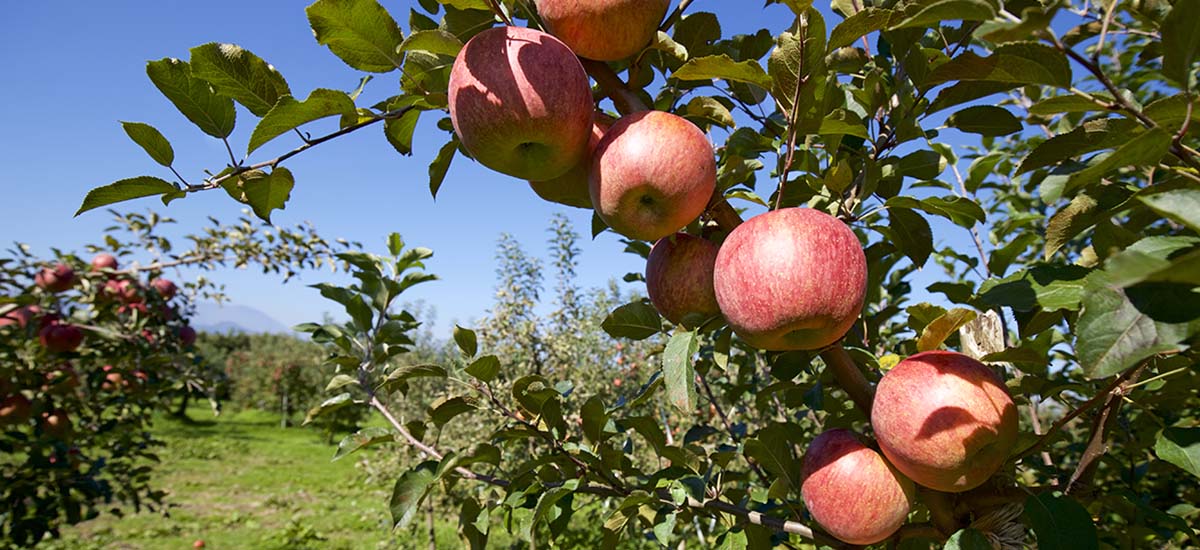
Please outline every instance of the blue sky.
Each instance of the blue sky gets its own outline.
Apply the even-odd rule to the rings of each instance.
[[[187,58],[189,47],[212,41],[237,43],[278,67],[298,97],[317,87],[353,90],[361,76],[315,42],[304,16],[305,2],[155,1],[110,2],[22,2],[8,6],[6,32],[0,35],[0,116],[5,130],[0,135],[4,213],[0,218],[0,242],[25,241],[41,253],[53,246],[72,250],[97,241],[110,219],[104,210],[71,218],[85,193],[93,187],[140,174],[173,179],[126,137],[118,121],[139,121],[155,125],[174,145],[177,169],[192,182],[201,179],[203,168],[221,168],[228,159],[222,144],[195,129],[152,85],[145,74],[145,61],[165,57]],[[429,268],[443,279],[413,291],[409,299],[423,299],[437,308],[439,333],[453,321],[466,322],[483,314],[493,300],[495,242],[502,232],[512,234],[535,254],[543,254],[550,215],[565,212],[584,237],[580,284],[594,287],[644,266],[609,232],[590,242],[590,212],[539,201],[526,184],[458,157],[435,202],[427,190],[427,166],[446,136],[434,127],[435,116],[426,116],[418,128],[414,155],[402,158],[384,140],[381,128],[371,128],[320,146],[286,163],[298,178],[286,210],[273,215],[280,226],[309,220],[326,238],[345,237],[380,251],[387,233],[399,231],[408,243],[435,249]],[[308,274],[289,285],[254,271],[226,270],[211,276],[226,285],[232,301],[262,310],[288,325],[319,318],[329,307],[307,284],[332,279],[328,272]],[[209,216],[233,221],[244,208],[219,191],[194,195],[164,208],[155,198],[123,204],[122,209],[139,212],[151,207],[177,219],[180,233],[197,230]],[[765,27],[777,34],[793,21],[787,8],[776,5],[760,10],[761,3],[699,0],[690,9],[716,11],[721,17],[725,37]],[[375,78],[367,87],[364,104],[394,94],[397,72]],[[234,151],[243,151],[255,119],[239,106],[238,127],[232,139]],[[298,144],[286,136],[256,152],[251,161],[268,159]],[[408,11],[416,0],[382,2],[407,32]],[[333,128],[328,120],[305,127],[316,136]],[[826,12],[830,29],[841,18]]]

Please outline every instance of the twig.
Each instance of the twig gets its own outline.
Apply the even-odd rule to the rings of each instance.
[[[1069,422],[1098,404],[1115,391],[1133,375],[1137,369],[1131,369],[1121,375],[1095,396],[1065,415],[1053,424],[1039,440],[1029,447],[1017,454],[1018,461],[1041,449]]]
[[[650,109],[606,63],[598,61],[579,58],[588,74],[594,78],[606,95],[613,101],[619,112],[625,115]]]
[[[671,13],[658,29],[659,31],[664,32],[668,31],[681,17],[683,13],[694,0],[682,0],[675,10]]]
[[[784,164],[780,172],[780,182],[777,192],[775,207],[776,211],[780,208],[788,175],[794,156],[797,134],[797,126],[800,111],[799,104],[800,95],[804,85],[807,81],[807,75],[803,75],[804,45],[806,39],[807,17],[798,17],[800,39],[798,43],[798,65],[796,73],[797,79],[791,102],[791,111],[788,123],[786,145],[788,149],[784,160]]]
[[[1108,450],[1108,434],[1116,420],[1125,395],[1128,391],[1128,385],[1134,383],[1140,375],[1149,365],[1150,361],[1146,361],[1137,367],[1129,370],[1127,379],[1115,388],[1109,396],[1101,413],[1094,422],[1092,434],[1078,465],[1066,485],[1064,492],[1070,494],[1081,488],[1087,488],[1095,474],[1099,464],[1099,460]]]

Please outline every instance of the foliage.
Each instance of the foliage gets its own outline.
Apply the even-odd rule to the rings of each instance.
[[[1193,118],[1200,19],[1191,0],[1125,2],[946,0],[832,0],[839,21],[829,21],[809,2],[785,0],[794,17],[790,27],[725,37],[718,12],[683,13],[693,2],[681,2],[648,49],[629,61],[585,64],[600,90],[622,114],[651,107],[684,115],[717,139],[718,192],[705,216],[687,229],[717,241],[741,221],[728,200],[758,208],[810,207],[838,216],[859,234],[869,263],[868,298],[860,321],[843,340],[855,364],[872,382],[904,355],[944,347],[961,349],[996,365],[1022,410],[1022,440],[1001,473],[978,490],[958,495],[925,494],[899,539],[948,541],[950,547],[1037,542],[1049,548],[1064,531],[1079,545],[1178,547],[1195,543],[1197,368],[1200,153]],[[601,325],[609,334],[633,340],[668,337],[661,369],[628,399],[576,394],[544,362],[560,358],[530,314],[540,281],[510,242],[501,247],[512,293],[492,313],[514,328],[503,338],[457,333],[467,365],[397,365],[390,360],[410,350],[415,317],[388,311],[399,292],[429,276],[409,274],[429,251],[405,251],[393,236],[390,257],[353,256],[359,286],[321,288],[323,295],[345,306],[350,323],[308,326],[317,341],[336,347],[336,395],[313,413],[367,405],[389,420],[389,435],[421,452],[426,459],[398,476],[391,504],[396,524],[406,525],[436,484],[459,496],[461,535],[473,547],[485,545],[494,516],[523,538],[562,534],[573,513],[598,498],[611,508],[602,530],[607,545],[626,535],[671,544],[697,535],[727,547],[767,547],[800,539],[839,546],[812,527],[798,499],[797,454],[824,428],[866,426],[866,413],[844,397],[864,390],[836,375],[838,351],[768,353],[748,347],[716,321],[694,332],[666,327],[652,307],[638,300],[614,309]],[[198,45],[189,59],[151,62],[151,79],[202,131],[227,141],[235,101],[259,118],[249,147],[316,119],[338,116],[337,129],[278,158],[252,164],[238,162],[197,184],[140,176],[92,191],[82,209],[156,193],[166,200],[220,187],[264,218],[284,204],[296,177],[279,164],[326,141],[381,123],[399,153],[409,154],[418,117],[446,109],[448,68],[460,44],[497,22],[539,25],[529,1],[422,1],[410,13],[408,38],[375,0],[317,1],[308,11],[316,38],[350,66],[370,73],[399,71],[400,94],[360,105],[359,94],[321,91],[298,103],[280,72],[246,50],[230,45]],[[468,447],[443,448],[433,433],[474,410],[492,413],[489,434]],[[446,392],[417,419],[391,416],[388,394],[410,394],[417,383],[443,384]],[[429,167],[430,189],[435,195],[460,147],[452,135]],[[649,403],[675,405],[681,441],[638,407]],[[170,165],[160,140],[139,139],[154,159]],[[630,252],[644,255],[648,244],[628,241]],[[951,309],[923,301],[937,293]],[[474,493],[454,493],[470,480]]]
[[[197,297],[220,298],[219,288],[205,279],[178,285],[163,283],[166,270],[186,266],[210,269],[223,261],[260,263],[265,271],[288,272],[302,265],[328,261],[328,251],[317,248],[314,234],[277,228],[290,242],[271,243],[249,219],[234,226],[214,225],[189,238],[194,247],[177,253],[159,230],[173,220],[154,215],[118,215],[104,242],[89,249],[110,251],[126,266],[95,268],[73,254],[57,252],[50,262],[31,255],[27,246],[17,244],[0,262],[0,398],[4,403],[0,421],[0,466],[5,482],[0,489],[0,546],[31,546],[62,527],[111,511],[161,507],[165,494],[152,485],[152,463],[158,460],[160,442],[147,432],[153,413],[193,394],[211,394],[219,375],[193,348],[195,333],[186,320]],[[73,274],[61,286],[45,284],[45,273],[57,266],[69,267]],[[56,345],[52,331],[76,331],[77,341]],[[154,254],[141,264],[135,261],[135,251]]]

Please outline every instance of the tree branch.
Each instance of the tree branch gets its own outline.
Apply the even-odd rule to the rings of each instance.
[[[1064,492],[1070,494],[1082,489],[1086,491],[1099,465],[1099,459],[1109,450],[1108,435],[1116,421],[1123,398],[1140,375],[1148,366],[1151,361],[1144,361],[1141,365],[1126,372],[1127,378],[1116,387],[1109,395],[1100,415],[1094,421],[1092,434],[1078,465],[1066,485]]]
[[[683,13],[689,6],[693,0],[682,0],[675,10],[669,15],[659,28],[658,30],[662,32],[666,32],[681,18]]]
[[[1089,400],[1068,413],[1053,424],[1034,444],[1017,454],[1016,460],[1018,461],[1044,448],[1065,425],[1082,414],[1106,399],[1116,391],[1141,368],[1129,370],[1119,376],[1105,388]]]

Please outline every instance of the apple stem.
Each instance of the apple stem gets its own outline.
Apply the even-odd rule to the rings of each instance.
[[[840,342],[821,351],[820,355],[832,373],[836,381],[862,411],[870,417],[874,395],[874,388],[851,358]]]
[[[614,103],[620,113],[626,115],[637,112],[652,110],[637,95],[617,74],[607,63],[583,58],[579,58],[587,73],[592,76],[603,91]]]
[[[955,504],[953,495],[921,487],[919,491],[921,499],[929,510],[931,521],[944,536],[948,537],[960,529],[960,523],[954,514]]]
[[[743,222],[742,218],[735,208],[730,205],[719,188],[715,190],[707,208],[708,215],[723,231],[730,232]]]

